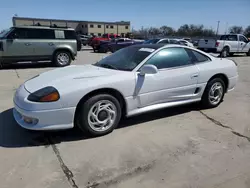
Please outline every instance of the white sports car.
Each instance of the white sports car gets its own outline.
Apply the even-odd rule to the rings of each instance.
[[[153,44],[143,44],[141,45],[135,45],[122,49],[94,64],[90,65],[75,66],[75,65],[57,69],[43,73],[27,81],[18,88],[14,97],[14,103],[15,107],[13,111],[14,117],[18,124],[26,129],[39,130],[55,130],[72,128],[77,126],[86,133],[95,136],[103,135],[111,132],[118,125],[122,115],[131,116],[150,111],[199,101],[206,107],[210,108],[218,106],[223,99],[225,93],[231,90],[235,87],[238,78],[237,65],[233,60],[216,58],[199,50],[185,46],[175,45]]]

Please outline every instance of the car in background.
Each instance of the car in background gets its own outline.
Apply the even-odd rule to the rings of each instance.
[[[97,37],[93,38],[90,44],[91,47],[93,48],[94,52],[98,52],[98,51],[100,47],[100,43],[102,43],[99,41],[109,41],[116,38],[120,38],[120,35],[116,34],[103,34],[102,37]]]
[[[248,57],[249,55],[250,57],[250,40],[248,40],[248,38],[241,34],[230,34],[226,35],[222,35],[219,40],[216,41],[216,46],[215,44],[216,50],[216,52],[220,53],[221,58],[222,57],[226,57],[234,54],[235,53],[246,53]]]
[[[179,42],[180,42],[181,45],[189,46],[190,47],[194,47],[194,45],[190,42],[186,40],[182,39],[175,39]]]
[[[79,35],[82,45],[84,46],[88,45],[89,39],[90,38],[92,37],[88,35]]]
[[[157,38],[153,39],[150,39],[143,42],[143,44],[177,44],[181,45],[181,44],[178,40],[174,39],[164,38]]]
[[[0,35],[0,64],[7,64],[19,62],[30,61],[36,62],[37,61],[52,61],[56,66],[61,67],[65,66],[70,65],[71,61],[74,60],[77,55],[79,41],[76,34],[75,30],[71,28],[63,27],[58,27],[50,26],[52,27],[38,26],[14,26]]]
[[[185,46],[176,45],[154,44],[144,44],[140,45],[133,45],[122,49],[104,58],[95,64],[89,65],[70,66],[42,73],[34,78],[28,80],[17,89],[13,99],[14,103],[13,115],[17,123],[24,128],[34,130],[54,130],[69,129],[75,127],[79,127],[84,133],[93,136],[101,136],[112,132],[118,125],[122,116],[128,117],[155,110],[197,102],[199,102],[206,108],[213,108],[218,106],[223,100],[225,93],[234,89],[238,78],[237,65],[233,60],[227,59],[217,58],[199,50]]]
[[[197,48],[200,50],[207,52],[216,52],[216,39],[214,38],[209,38],[205,39],[199,39]]]
[[[143,42],[143,40],[139,40],[126,38],[117,38],[119,39],[114,39],[110,42],[105,41],[101,41],[100,48],[100,52],[105,52],[103,53],[110,52],[114,53],[116,51],[129,46],[137,44],[142,44]]]

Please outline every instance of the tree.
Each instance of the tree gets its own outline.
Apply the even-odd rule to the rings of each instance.
[[[161,28],[160,26],[160,31],[162,35],[166,36],[170,36],[175,34],[175,30],[171,27],[167,26],[162,26]]]
[[[203,34],[202,35],[206,37],[211,37],[216,35],[215,31],[212,29],[203,29]]]
[[[150,29],[149,27],[148,33],[151,35],[156,36],[161,34],[161,33],[160,29],[159,29],[155,27],[151,27]]]
[[[229,28],[229,33],[234,34],[242,34],[243,32],[243,27],[239,26],[233,26]]]
[[[246,29],[245,27],[244,34],[245,36],[250,38],[250,24]]]
[[[190,30],[189,25],[187,24],[180,26],[178,30],[177,31],[178,35],[183,36],[189,36]]]

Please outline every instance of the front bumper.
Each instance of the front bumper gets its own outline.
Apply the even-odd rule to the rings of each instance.
[[[15,104],[15,106],[13,110],[13,114],[14,118],[18,124],[22,127],[26,129],[35,130],[54,130],[69,129],[74,127],[74,120],[75,108],[69,108],[61,109],[49,110],[35,111],[31,111],[25,110],[19,107]],[[27,118],[35,120],[34,123],[29,123],[24,119]]]
[[[13,100],[14,104],[13,115],[16,121],[21,127],[32,130],[53,130],[68,129],[73,127],[74,125],[74,121],[75,107],[66,108],[62,108],[57,105],[50,103],[34,103],[27,100],[27,98],[30,93],[25,89],[24,85],[21,85],[17,90]]]

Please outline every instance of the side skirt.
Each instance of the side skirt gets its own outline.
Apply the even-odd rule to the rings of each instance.
[[[191,103],[198,102],[202,99],[199,98],[198,99],[194,99],[179,101],[170,102],[157,104],[152,105],[141,108],[138,108],[133,110],[129,112],[128,112],[126,116],[129,117],[140,114],[147,112],[148,112],[161,109],[177,106],[178,106]]]

